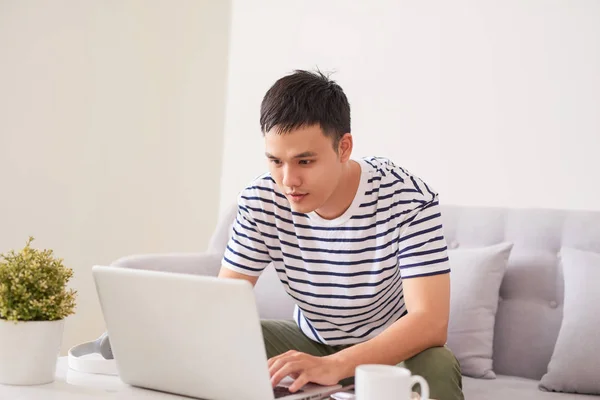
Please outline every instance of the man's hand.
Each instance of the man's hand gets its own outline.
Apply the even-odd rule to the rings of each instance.
[[[268,360],[269,371],[273,387],[277,386],[281,380],[287,376],[291,376],[295,381],[289,388],[290,392],[295,392],[309,382],[325,385],[335,385],[342,379],[340,371],[340,366],[339,362],[335,357],[331,356],[318,357],[292,350]]]

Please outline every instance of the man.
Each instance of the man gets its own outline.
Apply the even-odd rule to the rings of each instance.
[[[375,157],[351,160],[353,145],[350,124],[350,106],[342,88],[321,73],[298,71],[280,79],[268,90],[262,102],[260,120],[270,172],[258,178],[242,191],[238,201],[238,212],[219,277],[245,279],[254,285],[265,267],[272,262],[287,292],[297,302],[292,321],[261,321],[273,386],[288,374],[296,380],[289,390],[295,392],[308,382],[329,385],[353,377],[355,368],[361,364],[400,364],[429,381],[431,398],[443,400],[463,399],[460,366],[451,351],[445,347],[449,314],[450,283],[446,241],[443,235],[437,193],[422,180],[386,159]]]

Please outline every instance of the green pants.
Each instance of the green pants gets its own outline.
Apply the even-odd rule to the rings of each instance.
[[[462,378],[458,361],[450,350],[446,346],[430,348],[424,351],[398,365],[410,370],[413,375],[421,375],[427,382],[430,389],[430,398],[438,400],[463,400],[462,385]],[[261,324],[264,341],[268,358],[293,350],[317,356],[325,356],[333,354],[349,346],[330,346],[315,342],[304,335],[293,321],[273,320],[262,320]],[[343,384],[353,383],[353,377],[342,381]],[[421,392],[416,387],[414,391]]]

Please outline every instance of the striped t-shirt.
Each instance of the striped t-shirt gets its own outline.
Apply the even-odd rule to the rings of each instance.
[[[323,219],[315,212],[305,214],[292,211],[289,202],[268,173],[260,177],[242,191],[238,199],[238,212],[222,264],[234,271],[253,276],[259,276],[266,266],[272,263],[287,292],[296,302],[293,319],[305,335],[314,341],[331,345],[354,344],[373,338],[407,313],[403,296],[403,279],[448,273],[449,267],[446,242],[443,233],[437,193],[423,181],[385,158],[371,157],[355,160],[361,165],[361,177],[357,193],[350,207],[339,217],[332,220]]]

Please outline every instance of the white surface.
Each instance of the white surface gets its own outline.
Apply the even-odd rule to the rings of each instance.
[[[60,357],[57,362],[56,375],[56,380],[50,384],[35,386],[16,386],[0,385],[0,399],[21,400],[85,400],[89,399],[134,400],[182,400],[191,398],[173,394],[130,386],[122,382],[118,376],[100,375],[81,373],[68,369],[67,357]]]
[[[109,263],[122,256],[138,253],[204,250],[216,223],[221,157],[230,2],[224,1],[178,0],[176,6],[163,0],[89,1],[56,0],[51,2],[0,1],[0,181],[2,185],[0,201],[0,252],[22,248],[30,234],[36,237],[35,247],[52,248],[75,272],[73,287],[78,290],[77,314],[67,319],[62,350],[63,356],[71,346],[97,337],[105,329],[89,271],[95,263]]]
[[[36,386],[14,386],[0,385],[0,399],[21,400],[54,400],[119,399],[177,400],[188,398],[161,392],[133,387],[124,383],[116,376],[86,374],[67,369],[67,357],[60,357],[57,364],[55,381],[49,384]]]
[[[351,102],[355,155],[385,155],[421,177],[440,192],[441,203],[451,204],[600,209],[600,161],[600,112],[600,2],[593,0],[552,1],[542,0],[473,1],[469,0],[423,2],[386,0],[372,2],[267,0],[233,1],[224,159],[220,202],[222,211],[245,184],[267,168],[259,125],[260,100],[275,80],[297,68],[337,71],[333,76],[345,90]]]
[[[0,319],[0,384],[32,385],[49,383],[54,379],[56,364],[64,329],[64,320],[50,321],[38,321],[16,322]]]
[[[116,376],[95,375],[79,373],[68,369],[66,356],[58,359],[55,382],[46,385],[34,386],[14,386],[0,385],[0,399],[23,400],[84,400],[88,399],[151,400],[181,400],[190,398],[160,392],[133,387],[125,384]],[[549,393],[540,391],[537,387],[537,381],[499,375],[496,380],[487,380],[464,377],[463,382],[466,399],[481,399],[500,400],[528,398],[537,400],[552,399],[570,400],[597,399],[597,396]],[[349,396],[339,396],[340,399],[353,399]]]

